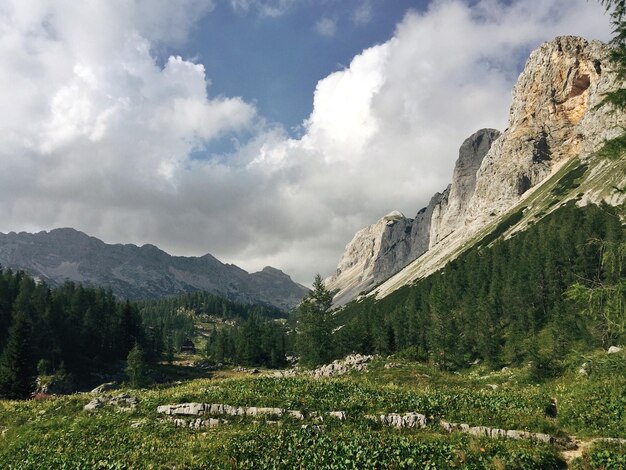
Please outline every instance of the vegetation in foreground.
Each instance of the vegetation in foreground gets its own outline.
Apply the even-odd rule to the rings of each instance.
[[[529,366],[495,372],[480,364],[458,374],[396,357],[372,362],[368,370],[341,377],[318,379],[309,376],[275,377],[269,371],[257,377],[239,373],[225,379],[219,371],[214,377],[143,389],[121,391],[140,399],[136,409],[123,410],[110,404],[91,412],[82,409],[94,396],[84,393],[38,400],[0,402],[0,458],[5,468],[376,468],[559,468],[565,465],[559,449],[552,445],[520,440],[495,439],[443,432],[436,423],[420,430],[386,428],[365,416],[394,412],[420,412],[432,418],[469,424],[548,433],[555,436],[574,435],[588,442],[597,437],[620,437],[626,435],[626,354],[600,351],[586,356],[571,355],[563,376],[534,384]],[[231,417],[217,427],[198,430],[178,427],[156,411],[157,406],[186,402],[221,403],[237,406],[278,407],[302,411],[312,416],[313,412],[345,411],[348,417],[343,423],[326,416],[322,433],[315,428],[315,418],[302,421],[284,417],[273,423],[269,418]],[[572,463],[577,468],[623,468],[626,446],[597,442]]]

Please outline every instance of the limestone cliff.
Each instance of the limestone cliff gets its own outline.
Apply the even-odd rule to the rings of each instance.
[[[521,196],[546,178],[555,167],[577,155],[587,155],[606,139],[617,134],[620,116],[608,112],[608,107],[596,108],[604,93],[615,86],[614,77],[610,72],[607,46],[599,41],[589,42],[582,38],[567,36],[545,43],[532,53],[514,88],[508,128],[487,155],[478,172],[475,192],[469,204],[467,223],[477,230],[491,218],[505,212],[520,200]]]
[[[328,282],[329,287],[339,290],[334,303],[343,304],[370,286],[381,284],[376,290],[378,295],[384,295],[441,267],[462,250],[472,237],[499,221],[502,216],[534,192],[537,187],[575,157],[586,159],[607,139],[618,135],[626,124],[624,113],[611,113],[608,106],[599,106],[604,93],[618,86],[610,63],[608,46],[598,41],[589,42],[582,38],[565,36],[543,44],[531,54],[513,90],[508,127],[503,133],[488,129],[479,131],[464,142],[460,150],[451,185],[442,193],[435,196],[427,208],[421,210],[415,219],[402,218],[401,224],[396,227],[379,226],[378,241],[374,251],[361,250],[356,236],[341,262],[351,265],[350,280],[359,279],[358,289],[346,289],[348,283],[341,263],[337,272]],[[368,271],[358,271],[365,263]]]
[[[358,295],[362,292],[371,289],[375,283],[375,270],[381,268],[376,266],[376,262],[382,251],[391,252],[395,256],[401,257],[410,251],[410,236],[413,220],[405,217],[399,211],[394,211],[382,218],[377,222],[357,232],[351,242],[347,245],[334,275],[326,279],[325,284],[330,291],[337,291],[335,298],[335,303],[345,303]]]
[[[492,145],[476,174],[475,189],[464,209],[453,214],[450,209],[444,214],[436,235],[431,234],[430,248],[425,254],[380,285],[373,294],[381,297],[408,283],[434,272],[490,231],[513,211],[524,211],[521,220],[506,231],[505,236],[530,225],[561,204],[573,199],[579,204],[604,202],[615,205],[624,204],[624,187],[626,180],[623,161],[610,162],[592,156],[604,141],[621,134],[626,126],[626,115],[601,104],[604,93],[620,86],[612,69],[608,46],[598,41],[589,42],[582,38],[565,36],[543,44],[531,54],[513,90],[508,127]],[[559,182],[561,178],[579,181],[569,189]]]
[[[492,143],[499,135],[498,131],[491,129],[484,129],[477,132],[466,140],[461,147],[455,169],[452,183],[443,192],[434,194],[427,206],[419,211],[413,220],[395,211],[382,218],[376,223],[358,232],[348,245],[334,275],[326,280],[327,288],[337,292],[334,299],[336,305],[343,304],[385,280],[419,257],[453,228],[459,218],[447,217],[448,211],[457,214],[464,214],[469,200],[474,190],[476,172]]]

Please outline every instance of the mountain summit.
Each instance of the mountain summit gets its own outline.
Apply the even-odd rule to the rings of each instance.
[[[482,129],[466,140],[461,147],[451,184],[441,193],[435,194],[427,207],[419,211],[414,219],[400,219],[390,226],[382,220],[359,232],[348,245],[335,274],[326,280],[326,285],[336,292],[334,303],[340,306],[377,285],[376,296],[384,296],[402,286],[439,269],[485,234],[493,230],[515,211],[521,215],[510,227],[509,234],[525,226],[542,217],[568,199],[575,198],[581,204],[604,202],[613,205],[624,204],[624,169],[617,171],[611,165],[593,159],[594,153],[607,140],[620,134],[626,125],[626,115],[612,112],[609,106],[601,104],[604,94],[619,87],[609,56],[607,44],[566,35],[543,44],[531,54],[514,88],[508,126],[502,133],[491,129]],[[556,184],[560,177],[569,180],[582,178],[574,195],[564,189],[559,192],[560,199],[554,199],[555,192],[540,190],[547,183]]]
[[[222,263],[210,254],[199,257],[172,256],[153,245],[109,244],[68,227],[34,234],[18,233],[0,234],[0,265],[11,268],[24,270],[54,286],[68,280],[111,289],[116,296],[132,300],[154,298],[200,290],[210,292],[239,302],[268,304],[287,310],[296,305],[309,290],[292,281],[290,277],[278,269],[267,267],[259,272],[251,274],[236,266]]]

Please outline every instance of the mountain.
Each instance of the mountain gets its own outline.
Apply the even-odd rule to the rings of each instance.
[[[626,184],[623,161],[609,161],[595,157],[595,153],[605,141],[620,134],[626,124],[626,115],[612,112],[610,106],[600,105],[604,94],[619,87],[609,56],[609,47],[601,42],[566,35],[543,44],[531,54],[513,90],[508,126],[501,134],[493,130],[480,130],[463,143],[450,186],[434,196],[428,206],[420,211],[415,219],[397,218],[390,224],[384,219],[360,232],[348,245],[335,274],[326,280],[327,287],[337,292],[334,299],[336,305],[344,304],[365,291],[380,298],[439,269],[491,232],[498,229],[507,236],[532,224],[573,198],[580,205],[603,202],[616,206],[623,205],[626,198],[623,188]]]
[[[427,207],[419,210],[414,219],[404,217],[399,211],[391,212],[374,224],[359,231],[347,246],[335,273],[325,281],[327,288],[332,291],[337,291],[334,300],[335,305],[343,304],[360,294],[368,291],[377,284],[387,279],[423,254],[449,231],[455,222],[465,215],[468,201],[474,191],[476,183],[476,173],[493,142],[499,137],[500,133],[493,129],[483,129],[471,136],[462,144],[456,164],[452,183],[441,193],[436,193],[431,199]]]
[[[69,280],[95,286],[110,288],[116,296],[132,300],[156,298],[193,291],[206,291],[238,302],[267,304],[286,310],[296,305],[309,290],[293,281],[279,269],[268,267],[259,272],[251,274],[236,266],[222,263],[209,254],[199,257],[172,256],[153,245],[107,244],[96,238],[70,228],[59,228],[48,232],[0,234],[0,265],[11,268],[24,270],[54,286]]]

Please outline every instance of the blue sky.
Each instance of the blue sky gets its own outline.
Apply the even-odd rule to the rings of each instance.
[[[300,126],[312,111],[312,95],[318,81],[334,71],[348,66],[353,57],[366,48],[389,39],[408,9],[423,9],[425,1],[391,0],[334,0],[320,1],[308,0],[298,2],[284,9],[284,13],[277,16],[268,16],[253,8],[246,10],[235,8],[227,2],[219,2],[211,12],[203,17],[193,29],[188,41],[183,47],[165,51],[167,57],[172,53],[194,58],[205,66],[211,80],[210,93],[228,96],[242,96],[246,101],[255,102],[260,113],[268,119],[282,123],[289,131]],[[323,34],[317,26],[325,21],[335,25],[334,33],[332,27]]]
[[[345,246],[357,231],[396,209],[411,217],[437,192],[448,186],[461,142],[480,127],[506,128],[512,88],[529,53],[543,42],[567,34],[608,41],[611,27],[602,7],[592,0],[433,0],[124,0],[57,2],[42,0],[5,0],[0,3],[0,160],[0,231],[36,231],[70,226],[111,243],[152,243],[176,255],[211,255],[252,272],[271,264],[305,284],[318,272],[325,276],[333,272]]]

